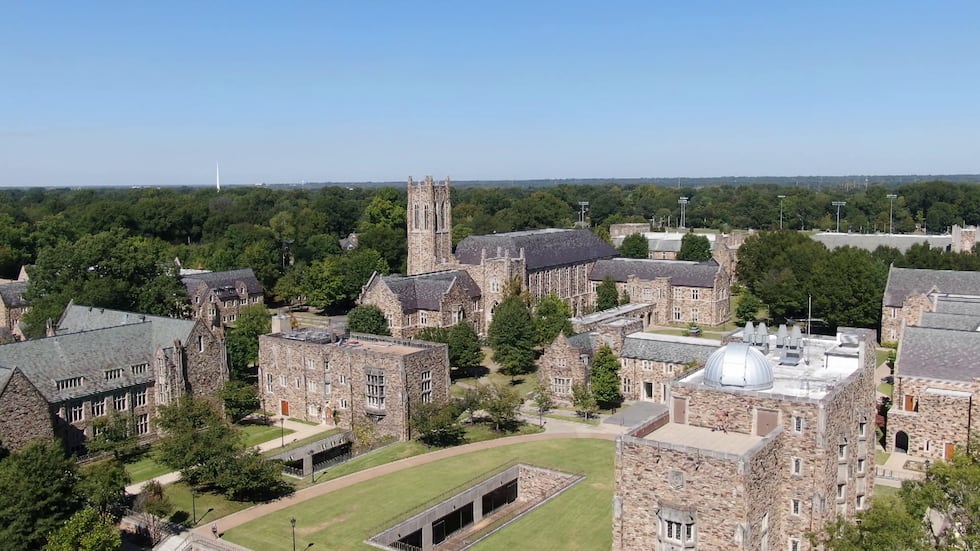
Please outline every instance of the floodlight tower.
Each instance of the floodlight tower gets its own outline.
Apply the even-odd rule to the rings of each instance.
[[[832,201],[832,205],[837,207],[837,225],[836,232],[840,234],[840,208],[846,205],[846,201]]]
[[[589,205],[589,201],[581,201],[577,203],[580,207],[580,222],[583,226],[585,225],[586,213]]]
[[[898,196],[895,194],[887,194],[885,198],[888,198],[890,202],[889,225],[889,234],[892,235],[893,233],[893,209],[894,201]]]
[[[680,216],[678,229],[682,229],[685,228],[686,218],[686,205],[690,199],[687,197],[682,197],[678,199],[678,203],[680,206]]]

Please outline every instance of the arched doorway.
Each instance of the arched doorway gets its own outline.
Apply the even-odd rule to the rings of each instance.
[[[895,436],[895,452],[908,453],[909,445],[909,439],[908,434],[904,431],[898,431]]]

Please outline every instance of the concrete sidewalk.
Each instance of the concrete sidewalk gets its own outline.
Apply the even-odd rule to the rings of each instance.
[[[279,426],[282,420],[282,428],[294,431],[284,437],[280,437],[260,444],[255,447],[262,451],[274,450],[283,446],[283,441],[287,445],[322,432],[326,432],[335,428],[327,425],[309,425],[278,416],[270,418],[274,421],[269,426]],[[170,484],[180,480],[180,472],[171,472],[150,479],[164,485]],[[150,480],[146,480],[127,486],[125,490],[129,495],[137,495]]]

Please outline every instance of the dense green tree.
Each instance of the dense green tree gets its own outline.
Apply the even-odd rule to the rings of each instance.
[[[619,249],[620,254],[624,257],[638,259],[646,259],[649,255],[649,243],[645,236],[636,232],[624,238]]]
[[[488,332],[487,340],[488,344],[493,351],[493,360],[500,365],[503,373],[513,376],[530,372],[535,358],[533,347],[534,343],[534,325],[526,304],[519,296],[509,296],[497,305]]]
[[[494,426],[495,431],[513,431],[519,424],[518,412],[523,400],[514,387],[502,384],[484,385],[485,391],[480,407],[486,412]]]
[[[123,548],[120,530],[116,527],[114,518],[91,507],[86,507],[76,513],[62,526],[48,537],[45,551],[117,551]]]
[[[534,397],[533,399],[535,407],[539,415],[539,425],[543,426],[543,415],[552,409],[555,404],[552,396],[549,390],[545,387],[539,384],[534,391]]]
[[[539,300],[534,310],[535,345],[542,346],[552,343],[559,333],[563,333],[569,336],[573,334],[573,329],[569,320],[572,314],[571,310],[566,302],[558,297],[556,293],[551,293]]]
[[[258,364],[258,336],[271,333],[271,315],[264,305],[250,305],[240,310],[234,327],[229,329],[226,334],[226,346],[229,359],[232,365],[232,374],[234,379],[245,380],[250,374],[249,366]]]
[[[306,303],[306,294],[308,287],[306,281],[308,265],[300,263],[289,267],[280,279],[279,277],[273,290],[276,300],[286,303],[292,307],[299,306]]]
[[[881,302],[888,274],[888,267],[877,262],[868,251],[851,247],[840,247],[829,252],[821,263],[814,265],[810,280],[814,315],[823,318],[833,328],[840,326],[863,327],[875,327],[881,318]]]
[[[741,326],[748,322],[754,322],[757,318],[759,309],[763,306],[762,302],[756,297],[748,291],[744,291],[739,298],[738,305],[735,314],[736,320]]]
[[[739,281],[766,305],[773,316],[777,319],[806,316],[811,274],[815,266],[825,261],[828,254],[826,247],[802,233],[783,231],[779,232],[761,232],[748,238],[739,250],[739,259],[736,271]]]
[[[218,394],[224,405],[224,410],[234,423],[257,411],[260,407],[260,403],[258,391],[254,385],[244,381],[232,379],[226,382]]]
[[[48,536],[78,511],[81,505],[81,496],[76,493],[76,468],[74,459],[66,457],[59,442],[52,440],[38,440],[0,462],[0,540],[6,550],[31,550],[43,548]]]
[[[157,457],[165,465],[181,472],[182,478],[193,485],[214,480],[221,467],[244,448],[239,436],[212,402],[184,395],[176,404],[160,406],[155,422],[163,432],[157,447]]]
[[[596,288],[597,299],[596,310],[600,311],[614,308],[619,305],[619,294],[615,280],[611,277],[607,276],[603,280]]]
[[[617,405],[623,400],[620,393],[619,360],[609,346],[604,344],[597,351],[592,360],[590,372],[590,383],[591,391],[597,402],[604,407],[609,407]]]
[[[388,266],[381,254],[371,249],[359,249],[341,256],[331,257],[313,262],[309,267],[303,279],[307,300],[309,304],[318,308],[327,308],[351,305],[358,297],[362,286],[366,284],[373,273],[388,274]]]
[[[353,332],[381,335],[390,335],[388,324],[383,312],[377,306],[371,305],[359,305],[354,308],[348,313],[347,320],[347,327]]]
[[[458,445],[464,441],[465,431],[458,421],[458,417],[461,412],[457,403],[451,402],[438,403],[430,402],[417,405],[411,415],[410,422],[411,427],[417,439],[429,446],[446,447]]]
[[[677,260],[700,261],[706,261],[712,259],[712,254],[710,241],[706,236],[688,232],[681,238],[681,246],[677,256]]]
[[[174,508],[160,483],[154,480],[150,480],[144,485],[134,501],[133,509],[147,532],[152,544],[158,544],[166,534],[164,530],[164,520],[170,516]]]
[[[132,417],[113,410],[108,416],[99,417],[92,423],[95,436],[87,441],[86,445],[88,452],[97,454],[105,452],[110,453],[116,458],[126,457],[135,451],[138,443],[134,430]]]
[[[480,345],[479,337],[472,325],[464,320],[450,328],[448,344],[450,364],[458,368],[467,369],[479,367],[484,359],[484,353]]]
[[[213,482],[229,499],[236,501],[266,501],[283,497],[292,493],[294,488],[282,478],[282,466],[279,461],[269,460],[262,456],[258,450],[253,448],[238,453],[225,462],[217,466],[216,472]]]
[[[80,478],[77,488],[78,493],[84,497],[87,506],[112,519],[121,518],[128,501],[125,489],[131,480],[122,462],[116,459],[90,463],[80,468]]]

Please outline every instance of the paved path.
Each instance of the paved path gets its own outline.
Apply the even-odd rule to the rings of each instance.
[[[537,434],[508,437],[443,449],[377,466],[301,490],[289,497],[269,503],[260,504],[227,516],[216,521],[222,533],[261,517],[286,508],[377,477],[448,458],[470,453],[519,443],[574,438],[592,438],[608,440],[615,440],[618,433],[579,423],[566,423],[570,425],[580,425],[592,430],[586,430],[571,432],[546,432]],[[209,535],[210,526],[202,526],[193,530],[199,534]],[[549,420],[549,424],[556,423],[567,424],[561,421]]]
[[[318,433],[331,430],[334,428],[326,425],[310,425],[294,421],[287,418],[283,420],[282,426],[293,431],[285,437],[285,443],[288,444],[311,436]],[[170,472],[151,479],[163,485],[171,484],[180,480],[180,472]],[[282,446],[283,437],[278,437],[272,440],[262,443],[256,446],[261,451],[273,450]],[[126,493],[133,495],[137,495],[148,481],[143,481],[126,486]],[[281,417],[272,417],[272,425],[279,426]]]

